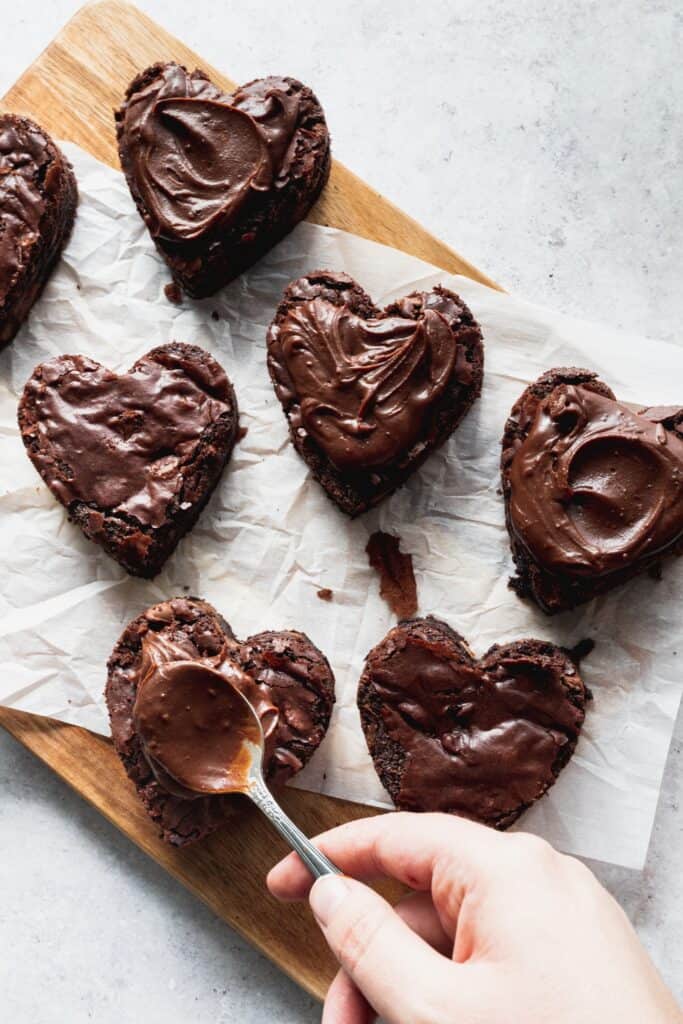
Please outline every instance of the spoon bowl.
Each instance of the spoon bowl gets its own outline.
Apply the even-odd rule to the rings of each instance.
[[[243,794],[254,802],[299,856],[315,877],[340,873],[338,868],[308,839],[283,811],[266,785],[263,771],[266,743],[261,718],[238,684],[253,686],[253,680],[237,666],[227,661],[218,669],[193,661],[174,661],[156,667],[144,681],[137,695],[134,716],[137,731],[148,761],[161,784],[181,796]],[[277,710],[269,706],[265,713]]]

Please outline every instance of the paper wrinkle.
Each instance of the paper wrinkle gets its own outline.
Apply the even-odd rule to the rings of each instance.
[[[125,624],[149,605],[174,595],[199,595],[215,605],[242,639],[265,629],[300,628],[326,653],[335,671],[337,702],[328,736],[293,785],[378,806],[390,806],[369,759],[354,700],[365,656],[394,623],[365,557],[367,538],[378,527],[399,536],[414,560],[421,614],[434,613],[460,632],[479,655],[491,645],[531,636],[570,646],[588,635],[597,642],[582,671],[595,696],[575,755],[551,792],[525,815],[521,824],[569,852],[637,868],[644,863],[669,743],[683,687],[676,651],[683,655],[681,566],[669,558],[661,583],[642,577],[572,613],[550,619],[518,599],[506,586],[512,567],[499,484],[500,437],[507,414],[525,385],[551,366],[578,365],[596,370],[620,398],[647,404],[675,404],[683,375],[683,350],[566,317],[433,268],[408,255],[336,230],[303,223],[259,264],[212,298],[172,305],[162,291],[170,277],[134,208],[122,176],[69,144],[63,146],[77,171],[81,197],[76,226],[64,256],[20,335],[0,356],[0,460],[4,473],[0,507],[3,533],[0,636],[0,703],[110,734],[103,692],[107,658]],[[265,333],[286,283],[306,272],[325,267],[348,272],[382,305],[413,290],[441,283],[462,295],[481,325],[486,343],[484,392],[452,439],[395,495],[357,521],[350,521],[331,503],[288,441],[285,419],[273,391],[265,363]],[[24,452],[16,424],[17,398],[36,364],[60,353],[82,353],[123,372],[152,347],[173,340],[198,344],[215,355],[233,380],[246,433],[198,523],[153,582],[131,578],[72,524],[37,475]],[[322,602],[315,592],[325,586],[335,592],[332,602]]]

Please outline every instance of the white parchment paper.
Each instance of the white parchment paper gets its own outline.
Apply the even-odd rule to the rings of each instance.
[[[465,635],[478,654],[497,643],[532,635],[570,645],[589,635],[597,645],[582,671],[595,696],[576,753],[550,794],[525,815],[522,827],[541,833],[566,851],[638,868],[645,860],[661,779],[681,692],[683,566],[669,560],[662,582],[639,579],[573,613],[550,619],[517,599],[506,585],[512,567],[498,486],[499,444],[505,417],[524,386],[549,367],[572,364],[596,369],[621,398],[654,405],[681,401],[683,349],[620,334],[547,311],[438,270],[412,257],[339,231],[303,224],[254,268],[211,299],[174,306],[163,295],[169,276],[134,209],[122,176],[70,145],[64,146],[77,172],[81,196],[76,228],[63,259],[18,338],[0,356],[0,703],[109,733],[103,695],[106,659],[124,624],[150,604],[177,594],[200,595],[215,604],[241,638],[266,628],[301,628],[326,652],[336,673],[337,703],[328,736],[295,785],[352,800],[390,806],[369,760],[355,706],[355,691],[365,655],[393,624],[365,555],[366,538],[377,527],[399,535],[415,563],[421,614],[434,613]],[[454,437],[397,494],[359,521],[351,522],[328,500],[288,441],[284,417],[272,389],[265,365],[265,332],[286,282],[320,266],[346,271],[358,279],[378,303],[440,282],[463,295],[482,326],[487,352],[483,395]],[[154,581],[133,580],[74,526],[40,480],[23,450],[16,424],[16,401],[35,364],[60,353],[84,353],[121,372],[152,347],[173,339],[199,344],[214,354],[233,380],[246,433],[201,519]],[[321,586],[335,591],[331,604],[315,596]]]

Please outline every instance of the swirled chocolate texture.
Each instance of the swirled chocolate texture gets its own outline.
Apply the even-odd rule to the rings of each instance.
[[[209,296],[248,267],[303,219],[317,198],[327,178],[330,164],[329,136],[322,108],[311,90],[292,78],[272,77],[256,80],[227,95],[198,70],[191,72],[178,64],[156,64],[138,75],[128,88],[124,103],[115,115],[121,164],[138,209],[156,245],[167,262],[175,280],[191,297]]]
[[[576,606],[646,570],[658,571],[663,555],[680,550],[683,536],[683,410],[677,407],[634,410],[618,400],[593,372],[579,369],[551,369],[525,391],[513,408],[503,438],[502,472],[507,523],[518,574],[512,585],[523,596],[531,596],[548,614]]]
[[[306,764],[325,735],[334,701],[334,676],[325,657],[304,634],[296,631],[263,632],[241,642],[212,606],[196,598],[178,598],[153,606],[128,624],[110,656],[105,694],[115,748],[142,801],[166,841],[178,847],[201,838],[232,819],[237,827],[242,798],[230,795],[200,795],[186,784],[206,778],[207,762],[204,725],[212,729],[205,668],[225,675],[249,700],[261,720],[266,742],[265,771],[269,784],[282,785]],[[158,715],[174,708],[159,709],[155,692],[160,672],[173,687],[172,706],[182,691],[191,694],[192,679],[185,674],[189,665],[194,665],[197,688],[190,719],[173,725],[170,745],[153,746],[160,739]],[[168,773],[170,765],[183,780]],[[153,684],[145,697],[145,684]]]
[[[61,356],[38,366],[25,386],[19,407],[19,424],[28,455],[48,487],[88,538],[99,544],[131,574],[148,577],[156,575],[182,536],[193,526],[218,481],[234,445],[238,419],[237,404],[232,386],[221,366],[205,351],[195,346],[173,343],[154,349],[138,361],[127,374],[118,375],[85,356]]]
[[[483,372],[483,345],[481,333],[468,308],[457,295],[441,287],[407,296],[380,311],[356,281],[344,274],[317,271],[288,285],[268,333],[268,366],[276,392],[288,421],[292,442],[330,497],[347,513],[354,516],[375,505],[404,482],[434,450],[450,436],[481,391]]]
[[[573,754],[584,719],[587,691],[573,661],[566,652],[552,644],[530,639],[491,648],[480,660],[473,657],[462,636],[432,617],[402,621],[368,654],[359,685],[358,702],[363,730],[377,773],[399,810],[438,811],[456,814],[504,830],[551,787]]]
[[[12,340],[38,297],[71,231],[77,202],[77,187],[71,166],[46,133],[32,121],[10,114],[0,114],[0,348]]]

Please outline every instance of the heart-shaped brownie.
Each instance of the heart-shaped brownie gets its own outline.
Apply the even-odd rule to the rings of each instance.
[[[212,739],[211,726],[220,710],[214,675],[209,688],[202,687],[201,668],[210,668],[226,675],[248,698],[259,714],[266,741],[265,770],[268,783],[280,786],[303,767],[320,744],[327,729],[334,700],[334,676],[326,658],[303,633],[293,631],[263,632],[243,642],[236,639],[228,625],[208,603],[192,598],[179,598],[155,605],[129,623],[117,643],[108,662],[108,674],[105,694],[115,747],[141,799],[166,841],[179,846],[201,838],[229,819],[239,807],[239,798],[220,795],[198,795],[187,790],[163,766],[183,762],[188,773],[195,748],[199,754]],[[191,707],[179,707],[174,691],[194,694]],[[165,705],[161,710],[155,681],[162,675]]]
[[[269,77],[251,82],[226,95],[199,69],[191,73],[175,63],[153,65],[137,76],[128,88],[123,106],[115,113],[120,159],[133,197],[157,247],[168,264],[175,280],[193,297],[209,296],[252,264],[306,216],[328,178],[330,163],[329,136],[322,108],[311,90],[292,78]]]
[[[363,730],[377,773],[398,808],[416,811],[445,811],[505,829],[550,788],[573,754],[584,718],[587,691],[568,652],[552,644],[534,640],[523,640],[502,646],[495,645],[478,661],[472,654],[461,636],[441,621],[430,617],[401,622],[368,654],[359,686],[358,702]]]
[[[85,356],[61,356],[38,366],[24,388],[17,415],[26,451],[45,482],[90,540],[95,540],[131,574],[150,578],[158,572],[182,536],[191,529],[217,483],[235,442],[238,419],[237,403],[231,383],[218,363],[200,347],[172,342],[154,349],[137,361],[127,374],[119,376]]]
[[[679,552],[683,544],[683,407],[648,408],[638,411],[616,400],[611,390],[587,369],[561,368],[548,371],[524,391],[512,410],[503,435],[502,476],[507,523],[518,576],[510,583],[521,596],[531,596],[546,613],[553,613],[576,606],[646,570],[658,571],[662,555]]]
[[[0,347],[12,340],[40,293],[71,231],[77,202],[77,187],[71,166],[46,133],[32,121],[10,114],[0,114]]]
[[[392,493],[456,428],[481,391],[483,372],[483,345],[481,333],[468,307],[453,293],[439,286],[428,292],[416,292],[379,311],[359,285],[346,274],[317,271],[288,285],[268,333],[268,366],[276,392],[288,421],[293,444],[331,498],[347,513],[355,517]]]

